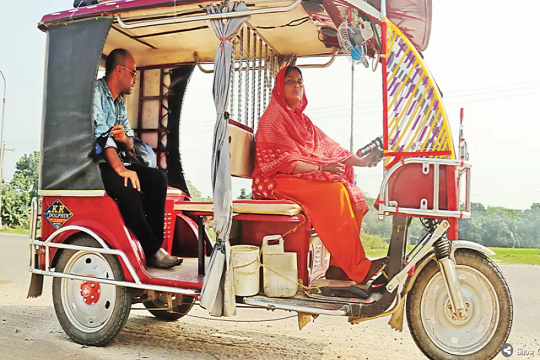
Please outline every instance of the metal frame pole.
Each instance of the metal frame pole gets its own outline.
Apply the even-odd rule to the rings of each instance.
[[[0,162],[1,160],[0,168],[1,166],[0,173],[0,230],[3,226],[2,221],[2,199],[3,177],[4,161],[5,145],[3,140],[4,136],[4,117],[5,113],[6,93],[7,84],[6,83],[5,77],[2,71],[0,69],[0,74],[2,77],[4,84],[3,102],[2,109],[1,127],[0,140]]]

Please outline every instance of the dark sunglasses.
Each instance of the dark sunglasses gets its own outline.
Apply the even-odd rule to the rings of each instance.
[[[130,70],[125,67],[126,66],[120,65],[121,67],[131,73],[133,78],[136,79],[137,75],[137,72],[135,71]]]

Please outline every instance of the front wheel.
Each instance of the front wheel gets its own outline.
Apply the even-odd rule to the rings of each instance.
[[[131,297],[128,288],[89,281],[81,281],[54,277],[53,282],[53,302],[57,317],[62,327],[69,337],[76,342],[83,345],[102,346],[112,341],[124,326],[128,318],[131,306]],[[124,280],[123,272],[118,259],[111,255],[103,255],[95,252],[85,251],[63,250],[58,259],[56,267],[57,272],[109,279]],[[88,247],[100,247],[96,240],[87,235],[81,235],[70,244]]]
[[[456,250],[455,255],[456,268],[466,310],[466,319],[459,319],[453,316],[450,301],[443,277],[436,262],[432,261],[422,270],[407,297],[407,321],[414,340],[422,352],[430,359],[476,359],[480,360],[493,359],[500,351],[509,336],[513,318],[513,306],[509,288],[500,270],[492,260],[480,253],[468,250]]]

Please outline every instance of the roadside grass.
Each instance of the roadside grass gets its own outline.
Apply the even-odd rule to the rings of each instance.
[[[491,247],[489,248],[497,254],[490,257],[497,262],[503,264],[515,264],[536,265],[540,266],[540,249],[528,249],[522,248],[518,249],[510,248],[503,248]],[[387,255],[388,248],[387,244],[385,248],[381,248],[379,247],[374,249],[369,247],[365,247],[366,255],[370,258],[379,258]],[[408,246],[408,252],[412,249],[411,245]]]
[[[494,248],[489,248],[497,254],[491,257],[498,262],[505,264],[517,264],[536,265],[540,265],[540,249],[528,249],[522,248],[518,249],[510,248]]]
[[[5,226],[0,230],[0,234],[5,234],[24,235],[29,235],[29,230],[22,228],[9,228],[6,226]]]

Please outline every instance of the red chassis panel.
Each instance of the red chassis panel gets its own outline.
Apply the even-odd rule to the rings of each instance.
[[[424,174],[422,170],[422,164],[407,164],[396,171],[393,175],[389,182],[389,200],[397,201],[399,208],[420,208],[420,204],[423,198],[427,200],[427,208],[432,210],[434,197],[434,172],[432,166],[428,174]],[[455,211],[459,209],[458,199],[457,168],[454,166],[441,165],[439,175],[439,209]],[[449,240],[456,240],[458,237],[458,218],[448,218],[451,226],[448,234]]]
[[[135,269],[136,273],[144,284],[162,285],[190,289],[202,289],[202,284],[195,282],[186,282],[150,277],[145,268],[145,260],[139,242],[127,229],[116,204],[114,200],[108,196],[100,197],[76,197],[43,197],[42,209],[43,213],[58,200],[72,216],[59,227],[74,225],[84,227],[94,232],[103,239],[111,248],[123,251]],[[56,230],[46,217],[42,215],[42,226],[41,235],[42,239],[46,239]],[[163,247],[167,248],[172,247],[172,237],[175,229],[166,229]],[[64,242],[69,236],[74,235],[77,231],[68,231],[57,236],[52,242],[59,243]],[[127,268],[120,258],[127,282],[133,280]],[[166,218],[166,226],[169,222],[173,227],[177,217],[170,213],[170,221]],[[168,198],[166,206],[166,212],[174,206],[169,202],[174,200]],[[51,248],[51,260],[56,250]]]

